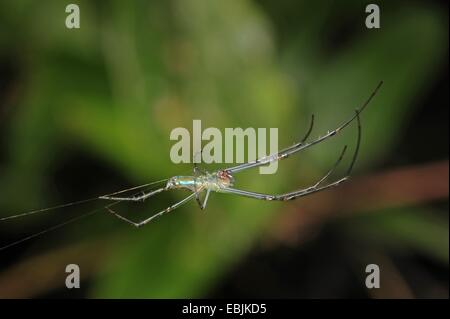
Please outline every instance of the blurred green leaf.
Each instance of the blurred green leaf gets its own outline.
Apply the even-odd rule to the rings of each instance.
[[[346,230],[351,234],[358,238],[367,240],[373,244],[402,252],[411,251],[424,254],[447,265],[449,260],[449,248],[448,219],[443,219],[439,213],[429,209],[423,208],[410,207],[406,208],[387,209],[376,213],[370,213],[364,216],[350,219],[344,223]]]

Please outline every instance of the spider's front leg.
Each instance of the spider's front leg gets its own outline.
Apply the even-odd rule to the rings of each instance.
[[[143,201],[152,196],[164,191],[168,190],[168,186],[166,186],[147,193],[144,192],[142,195],[137,196],[123,197],[110,196],[108,195],[100,196],[99,199],[109,200],[116,201],[135,201],[135,202],[139,201]]]

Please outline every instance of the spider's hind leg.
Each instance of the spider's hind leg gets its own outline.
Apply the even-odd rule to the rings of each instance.
[[[124,221],[136,227],[140,227],[161,216],[174,210],[180,206],[188,202],[193,199],[195,194],[193,193],[188,196],[172,205],[162,210],[150,217],[144,220],[137,222],[135,222],[125,217],[110,208],[114,205],[109,205],[105,207],[109,212],[110,213],[123,221]]]

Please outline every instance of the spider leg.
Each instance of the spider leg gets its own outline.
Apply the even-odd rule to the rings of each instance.
[[[313,187],[316,188],[326,180],[327,180],[330,175],[334,172],[339,165],[342,160],[347,149],[347,145],[345,145],[340,155],[340,156],[331,169],[317,182],[316,183]]]
[[[196,190],[195,192],[195,198],[197,203],[201,210],[202,208],[203,210],[203,205],[200,199],[199,194]]]
[[[138,196],[124,197],[118,197],[106,195],[102,196],[99,197],[99,199],[111,200],[118,201],[143,201],[152,196],[164,191],[168,190],[167,185],[166,187],[162,187],[153,191],[148,192]]]
[[[311,117],[310,126],[308,130],[303,138],[300,143],[303,144],[309,136],[311,134],[314,124],[314,114],[312,114]]]
[[[205,209],[207,204],[208,199],[211,191],[212,190],[208,189],[207,188],[205,197],[202,204],[200,200],[198,197],[198,195],[196,198],[199,204],[201,210]]]
[[[193,166],[193,173],[195,181],[194,186],[195,194],[195,198],[197,203],[201,210],[202,210],[206,207],[206,203],[209,195],[209,189],[207,192],[205,199],[202,204],[200,197],[199,198],[199,194],[204,190],[202,189],[198,190],[197,188],[197,184],[196,180],[199,175],[201,174],[205,174],[206,172],[204,169],[200,168],[195,159],[198,154],[200,154],[200,160],[203,152],[203,148],[202,146],[201,150],[194,155]]]
[[[381,81],[369,97],[365,102],[360,108],[356,110],[356,114],[335,129],[320,137],[315,140],[308,143],[304,143],[304,140],[308,137],[312,127],[311,127],[303,141],[293,145],[293,146],[284,149],[277,153],[257,159],[257,160],[245,163],[232,167],[224,169],[230,173],[236,173],[243,170],[264,165],[276,161],[286,158],[293,154],[301,151],[326,140],[331,137],[336,135],[354,121],[359,115],[367,106],[376,94],[381,86],[383,82]]]
[[[105,207],[109,212],[118,218],[136,227],[140,227],[159,217],[164,214],[169,212],[175,209],[193,199],[195,195],[195,193],[193,193],[188,196],[180,201],[170,206],[165,209],[146,219],[139,222],[135,222],[121,215],[113,210],[108,206]]]
[[[196,201],[201,210],[205,209],[211,190],[209,189],[206,190],[206,194],[204,199],[203,202],[201,200],[199,194],[204,191],[204,189],[198,190],[195,187],[195,193],[194,191]]]
[[[201,210],[203,210],[206,206],[206,202],[210,191],[208,190],[204,201],[202,204],[199,194],[204,190],[202,189],[197,189],[197,177],[201,174],[202,170],[200,169],[196,163],[194,163],[194,167],[193,170],[195,182],[194,185],[194,192],[196,201]]]
[[[290,200],[324,190],[332,187],[337,186],[348,179],[348,175],[336,181],[321,187],[317,187],[313,186],[303,189],[288,193],[276,195],[259,193],[243,190],[232,188],[227,188],[220,191],[223,193],[228,193],[242,196],[262,200],[266,200],[271,201],[275,200],[280,201],[285,201]]]
[[[209,195],[211,190],[209,189],[206,190],[206,194],[204,199],[203,202],[201,200],[199,194],[204,191],[204,188],[202,187],[199,189],[197,189],[197,183],[195,183],[194,190],[195,198],[198,205],[201,210],[203,210],[206,206]]]
[[[312,114],[309,128],[300,142],[296,143],[291,146],[286,148],[275,154],[270,155],[262,157],[253,161],[241,164],[234,167],[225,169],[227,171],[231,173],[235,173],[249,168],[256,167],[287,157],[288,156],[282,156],[280,155],[291,151],[297,149],[302,146],[312,131],[314,124],[314,114]]]
[[[348,146],[345,146],[342,151],[338,159],[330,170],[312,186],[304,189],[297,190],[293,192],[277,195],[264,194],[260,193],[237,189],[231,188],[226,188],[221,191],[225,193],[229,193],[252,198],[264,200],[288,200],[292,199],[309,194],[332,187],[332,186],[336,186],[348,178],[348,176],[341,179],[335,182],[326,185],[322,187],[319,187],[335,170],[342,160]]]
[[[348,179],[358,155],[360,146],[361,136],[361,127],[358,109],[355,113],[355,117],[357,118],[358,126],[358,130],[357,145],[350,165],[347,171],[347,175],[339,180],[335,181],[320,187],[320,186],[335,170],[342,160],[347,148],[347,146],[344,147],[338,159],[331,169],[318,181],[314,185],[307,188],[302,189],[287,193],[276,195],[265,194],[243,190],[231,188],[226,188],[221,190],[221,192],[226,193],[234,194],[247,197],[263,200],[274,200],[283,201],[290,200],[328,189],[329,188],[337,186]]]
[[[281,152],[285,152],[293,149],[299,147],[299,146],[304,144],[304,143],[310,135],[312,131],[314,124],[314,114],[312,114],[311,117],[309,129],[308,129],[303,138],[300,142],[296,143],[293,144],[293,145],[282,150]]]
[[[197,190],[197,178],[199,174],[199,169],[196,163],[194,163],[194,169],[193,167],[194,177],[194,189],[195,199],[197,203],[200,208],[201,210],[202,208],[202,204],[200,200],[198,188]]]

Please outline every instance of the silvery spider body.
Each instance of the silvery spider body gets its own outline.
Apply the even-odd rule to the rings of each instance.
[[[206,172],[198,176],[175,176],[169,179],[166,185],[166,189],[186,189],[193,192],[200,192],[204,190],[219,192],[222,190],[233,186],[234,182],[234,177],[228,172],[224,170],[220,170],[212,173]]]

